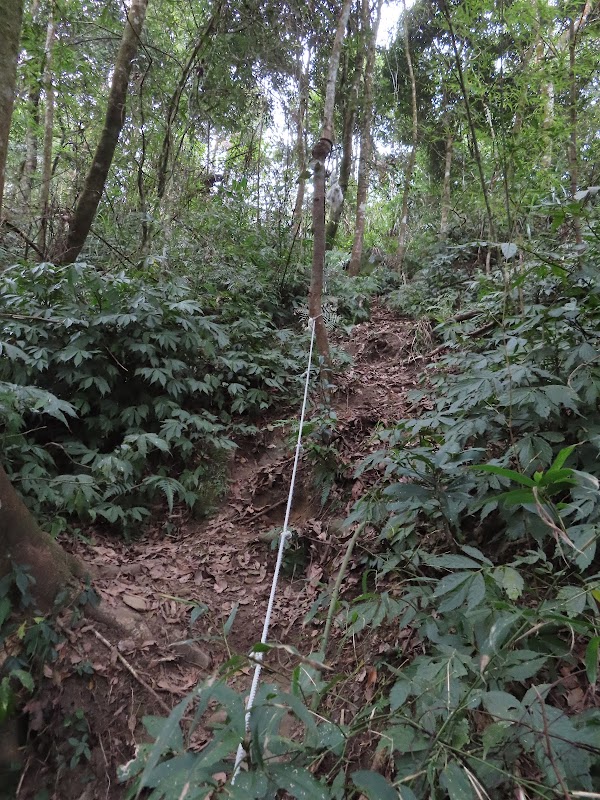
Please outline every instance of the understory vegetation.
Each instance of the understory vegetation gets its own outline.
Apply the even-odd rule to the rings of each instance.
[[[299,797],[343,800],[353,788],[369,798],[501,798],[520,792],[523,797],[592,796],[600,781],[600,712],[592,702],[598,677],[600,578],[596,548],[600,525],[598,462],[600,447],[600,292],[597,245],[591,236],[585,254],[567,244],[550,250],[543,240],[531,243],[531,255],[521,260],[500,258],[492,271],[471,270],[472,244],[441,251],[410,283],[389,295],[392,306],[429,320],[440,357],[423,371],[422,387],[409,394],[418,415],[374,434],[380,445],[356,471],[371,486],[343,523],[348,531],[359,527],[365,540],[361,594],[344,597],[330,610],[331,592],[325,587],[309,618],[333,612],[338,647],[367,652],[373,641],[389,642],[372,660],[380,689],[344,720],[344,687],[353,677],[318,668],[326,653],[319,649],[291,673],[288,693],[268,684],[261,688],[246,739],[253,769],[238,776],[227,797],[272,797],[279,788]],[[144,745],[123,775],[138,776],[136,786],[154,787],[152,798],[175,798],[192,779],[198,799],[217,786],[214,775],[228,769],[225,758],[244,734],[244,697],[211,680],[177,707],[161,728],[151,719],[146,726],[155,743]],[[189,737],[207,709],[221,704],[228,718],[199,756],[188,752],[178,724],[190,702],[197,703]],[[374,768],[346,770],[367,741],[374,750]],[[293,715],[303,732],[297,740],[278,733],[284,715]],[[420,646],[407,660],[402,642],[416,634]],[[380,774],[392,769],[393,782]]]
[[[593,800],[600,797],[600,135],[600,10],[589,0],[416,0],[412,3],[274,0],[127,1],[0,0],[0,321],[0,795],[25,800],[399,800]],[[285,505],[300,403],[307,374],[311,380],[294,523],[283,559],[286,600],[298,615],[260,645],[261,598],[281,530],[272,522]],[[122,730],[106,745],[79,698],[115,689],[124,674],[135,688],[108,720]],[[122,603],[148,620],[147,631],[119,628]],[[265,670],[251,712],[247,711],[249,671],[264,659]],[[176,587],[186,535],[196,549]],[[404,372],[379,374],[381,352]],[[113,631],[117,644],[83,621],[93,619]],[[69,705],[65,684],[79,679],[80,695]],[[369,340],[373,316],[382,322],[379,340]],[[140,561],[126,573],[119,560],[125,553]],[[131,590],[153,580],[147,599]],[[169,554],[143,559],[144,546]]]

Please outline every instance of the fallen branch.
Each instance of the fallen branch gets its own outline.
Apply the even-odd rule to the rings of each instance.
[[[150,693],[163,710],[169,715],[172,710],[168,705],[157,693],[135,670],[129,663],[108,640],[93,627],[90,626],[89,630],[95,635],[97,639],[101,642],[110,650],[115,652],[117,658],[122,664],[146,691]]]

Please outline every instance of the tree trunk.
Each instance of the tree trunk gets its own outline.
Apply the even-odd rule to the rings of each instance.
[[[411,88],[412,139],[411,144],[411,149],[406,169],[400,222],[398,238],[398,247],[395,261],[397,270],[401,273],[403,272],[403,265],[408,243],[408,206],[417,152],[418,134],[418,117],[416,84],[409,44],[408,20],[406,14],[406,5],[404,1],[404,48],[408,69]]]
[[[360,84],[362,76],[364,57],[364,48],[358,44],[352,86],[347,96],[344,111],[342,139],[342,153],[338,183],[342,193],[342,202],[332,209],[328,220],[326,232],[326,248],[329,250],[333,248],[342,214],[352,168],[353,150],[353,137]]]
[[[108,174],[125,120],[126,103],[129,79],[133,60],[137,52],[146,12],[148,0],[131,0],[119,51],[117,57],[108,99],[105,122],[95,154],[69,228],[66,250],[57,257],[57,264],[73,263],[79,255],[88,235],[103,193]]]
[[[304,204],[306,181],[306,156],[304,132],[308,106],[309,74],[311,55],[309,50],[305,66],[300,55],[298,59],[298,108],[296,114],[296,141],[295,146],[297,165],[299,175],[296,196],[292,218],[292,240],[296,239],[299,234],[302,223],[302,215]]]
[[[50,185],[52,174],[52,148],[54,128],[54,120],[55,98],[53,84],[53,74],[52,57],[55,39],[55,26],[52,5],[50,8],[45,48],[45,64],[43,81],[45,96],[45,108],[44,131],[42,174],[39,203],[41,223],[38,238],[38,247],[45,255],[47,242],[47,233],[49,213],[49,205]]]
[[[39,108],[41,89],[40,83],[37,79],[34,85],[29,88],[27,102],[27,125],[25,137],[25,157],[22,167],[19,184],[20,202],[25,213],[29,213],[33,186],[33,181],[38,162],[38,142]]]
[[[359,169],[357,191],[357,200],[355,230],[352,252],[348,268],[348,274],[352,276],[358,275],[362,257],[365,223],[366,207],[370,168],[371,144],[371,129],[373,114],[373,90],[377,32],[381,14],[382,0],[377,0],[375,11],[375,20],[371,29],[365,66],[364,93],[361,128]],[[370,26],[368,0],[363,0],[362,14],[364,31],[369,30]]]
[[[578,188],[578,166],[577,133],[578,114],[577,107],[579,95],[575,70],[575,63],[577,36],[577,30],[574,18],[569,21],[569,110],[570,132],[568,147],[568,159],[570,178],[570,185],[571,197],[574,198]],[[579,214],[573,213],[573,226],[577,245],[582,246],[583,240],[581,222]]]
[[[157,195],[160,200],[164,197],[167,181],[170,155],[173,137],[172,129],[178,113],[181,98],[193,69],[198,63],[205,48],[217,26],[220,16],[222,3],[218,2],[210,19],[192,51],[188,60],[183,69],[177,85],[170,99],[167,114],[165,133],[163,140],[157,173]]]
[[[475,125],[472,112],[468,89],[462,67],[460,54],[457,45],[450,10],[446,0],[439,0],[442,10],[447,22],[456,66],[459,83],[464,104],[473,148],[473,153],[478,171],[481,189],[486,211],[488,226],[488,235],[490,239],[495,240],[495,228],[483,166],[479,148]]]
[[[5,179],[5,172],[11,119],[14,101],[16,78],[16,72],[23,13],[23,0],[0,0],[0,18],[2,22],[2,35],[0,35],[0,221],[2,217],[2,208]]]
[[[84,571],[82,566],[62,549],[53,538],[39,527],[10,482],[3,468],[0,465],[0,578],[10,572],[12,563],[26,565],[36,582],[31,588],[31,592],[40,610],[45,611],[50,609],[58,592],[66,586],[74,575],[82,575]]]
[[[446,139],[445,156],[445,164],[442,194],[441,215],[440,222],[439,241],[444,243],[447,239],[449,224],[449,215],[451,207],[451,172],[453,153],[453,148],[454,138],[452,132],[448,131]]]
[[[327,365],[330,361],[328,337],[322,314],[322,298],[325,249],[325,163],[332,150],[334,138],[334,113],[336,81],[345,30],[348,22],[352,0],[343,0],[329,62],[323,118],[320,139],[314,146],[311,154],[313,171],[313,206],[312,210],[313,232],[313,254],[311,280],[309,295],[309,315],[314,321],[317,347]]]

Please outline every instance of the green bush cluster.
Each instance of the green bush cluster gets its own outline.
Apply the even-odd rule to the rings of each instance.
[[[85,263],[64,267],[42,264],[26,271],[19,267],[4,271],[1,280],[0,436],[5,465],[12,479],[36,511],[52,517],[54,533],[65,525],[71,515],[84,521],[103,520],[131,530],[144,521],[158,496],[166,496],[170,510],[177,501],[196,508],[214,492],[215,475],[222,471],[223,455],[234,446],[230,433],[251,431],[253,426],[240,422],[240,414],[256,417],[266,409],[296,396],[297,378],[304,366],[305,344],[301,336],[288,329],[277,330],[268,314],[243,299],[211,297],[208,312],[184,279],[150,280],[123,274],[106,274]]]
[[[377,670],[379,689],[358,704],[343,695],[347,675],[326,673],[318,666],[323,653],[312,654],[292,672],[290,692],[263,685],[257,698],[246,737],[252,768],[221,789],[214,774],[231,774],[230,756],[245,732],[242,696],[218,682],[198,687],[196,714],[188,735],[214,702],[226,709],[226,721],[215,730],[211,743],[198,757],[189,753],[179,725],[188,699],[165,721],[145,720],[152,739],[124,771],[123,778],[136,778],[131,797],[144,785],[155,799],[175,798],[183,785],[198,799],[209,791],[232,798],[275,798],[282,789],[296,797],[335,800],[362,795],[371,800],[478,800],[482,798],[583,796],[598,789],[600,778],[600,714],[593,704],[576,700],[592,696],[598,680],[600,579],[596,546],[600,530],[600,503],[598,489],[600,366],[600,312],[599,253],[591,247],[586,256],[572,251],[527,260],[509,276],[462,273],[466,288],[458,310],[474,314],[460,323],[449,321],[436,329],[448,352],[411,396],[423,413],[378,433],[382,446],[359,467],[358,474],[369,472],[372,489],[356,503],[345,524],[370,529],[380,540],[364,549],[362,593],[344,597],[334,609],[334,626],[354,653],[366,647]],[[366,741],[376,742],[378,770],[349,768]],[[283,714],[294,717],[304,739],[289,739],[280,729]],[[306,619],[308,623],[330,603],[330,590],[326,586]],[[414,637],[414,646],[405,654],[401,643]],[[378,587],[385,576],[387,591]]]

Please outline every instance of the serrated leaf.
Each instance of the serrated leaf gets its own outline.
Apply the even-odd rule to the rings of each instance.
[[[512,731],[512,724],[509,722],[493,722],[486,727],[482,735],[483,753],[484,760],[487,757],[489,751],[501,744]]]
[[[398,793],[390,783],[380,774],[376,772],[367,770],[361,770],[351,774],[351,778],[355,786],[370,800],[398,800]]]

